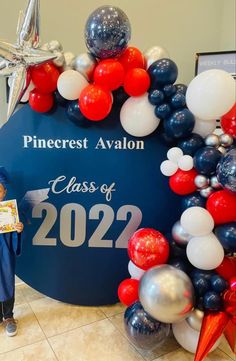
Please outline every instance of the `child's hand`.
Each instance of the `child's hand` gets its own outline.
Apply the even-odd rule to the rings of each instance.
[[[21,233],[23,231],[24,227],[23,223],[20,222],[15,225],[15,230],[16,228],[17,233]]]

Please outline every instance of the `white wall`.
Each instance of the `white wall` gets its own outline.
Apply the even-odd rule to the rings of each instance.
[[[124,10],[130,19],[132,27],[132,44],[144,50],[153,45],[162,45],[168,49],[172,59],[176,62],[179,68],[179,82],[189,83],[194,75],[195,52],[235,50],[235,0],[111,0],[107,2],[100,0],[89,0],[85,1],[75,0],[41,0],[41,38],[43,43],[53,39],[61,41],[66,51],[72,51],[78,54],[85,51],[84,36],[84,28],[87,18],[91,12],[99,6],[106,4],[110,4],[118,6]],[[24,9],[28,0],[1,0],[0,17],[0,38],[4,38],[11,42],[15,42],[15,32],[19,10]]]

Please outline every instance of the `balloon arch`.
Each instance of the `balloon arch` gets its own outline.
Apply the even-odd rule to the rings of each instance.
[[[0,74],[12,76],[9,104],[9,116],[19,100],[29,103],[35,112],[50,112],[54,106],[65,107],[68,118],[79,125],[88,122],[97,124],[109,115],[114,104],[119,104],[121,126],[132,137],[146,137],[158,129],[158,135],[170,148],[160,170],[164,176],[168,177],[171,190],[182,197],[182,214],[167,236],[152,228],[139,229],[133,235],[128,244],[130,278],[123,281],[118,290],[120,301],[127,305],[124,322],[128,336],[137,347],[148,349],[158,347],[168,336],[171,323],[176,340],[189,352],[196,352],[195,361],[203,360],[224,333],[234,351],[236,340],[231,337],[236,328],[236,259],[233,254],[236,250],[236,156],[235,142],[236,134],[235,81],[229,73],[215,69],[206,71],[193,78],[188,87],[177,83],[178,69],[174,61],[170,59],[167,51],[159,46],[154,46],[143,53],[135,47],[128,45],[131,34],[130,22],[122,10],[113,6],[104,6],[97,9],[89,16],[85,28],[85,41],[89,52],[77,56],[63,52],[61,44],[56,41],[49,42],[40,49],[30,36],[18,37],[25,61],[17,64],[6,55],[12,51],[11,47],[1,43],[0,56],[6,59],[5,66],[1,68]],[[216,126],[216,119],[221,119],[222,132],[219,136],[213,133]],[[34,30],[33,35],[37,34],[36,24]],[[25,84],[21,79],[28,79]]]

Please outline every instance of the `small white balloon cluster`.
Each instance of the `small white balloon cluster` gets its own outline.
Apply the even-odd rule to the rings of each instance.
[[[176,147],[171,147],[167,153],[167,157],[168,159],[162,162],[160,168],[162,174],[166,176],[171,176],[176,173],[177,170],[180,169],[184,171],[188,171],[192,169],[193,167],[193,158],[189,155],[184,155],[182,150],[180,148]]]

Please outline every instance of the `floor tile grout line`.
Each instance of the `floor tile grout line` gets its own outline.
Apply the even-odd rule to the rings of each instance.
[[[116,328],[116,325],[112,323],[112,322],[108,317],[108,320],[113,326],[118,331],[122,337],[123,338],[128,342],[131,347],[132,345],[132,347],[141,357],[144,361],[146,361],[146,359],[144,357],[136,348],[129,340],[120,330],[117,326]]]
[[[29,344],[26,344],[22,346],[20,346],[5,352],[0,352],[0,356],[2,356],[11,352],[17,351],[18,350],[29,346],[36,345],[36,344],[41,342],[46,341],[46,337],[45,339],[38,340]]]
[[[106,318],[107,320],[108,318],[108,317],[102,309],[99,309],[104,315]]]
[[[71,329],[69,329],[65,331],[58,333],[54,335],[49,336],[45,336],[48,338],[46,339],[50,339],[54,337],[60,336],[69,332],[73,331],[77,329],[79,329],[86,326],[89,326],[97,322],[99,322],[103,321],[107,319],[105,316],[104,318],[97,320],[94,321],[86,324],[84,324],[80,326],[74,327]]]
[[[219,350],[232,360],[234,361],[236,360],[232,358],[232,357],[219,347],[218,348]],[[217,349],[216,348],[216,350],[217,350]]]
[[[60,361],[59,360],[56,354],[49,341],[48,338],[40,324],[39,320],[38,320],[37,316],[31,306],[29,302],[29,306],[33,313],[36,319],[38,324],[44,335],[47,343],[52,351],[56,359],[56,360]]]

